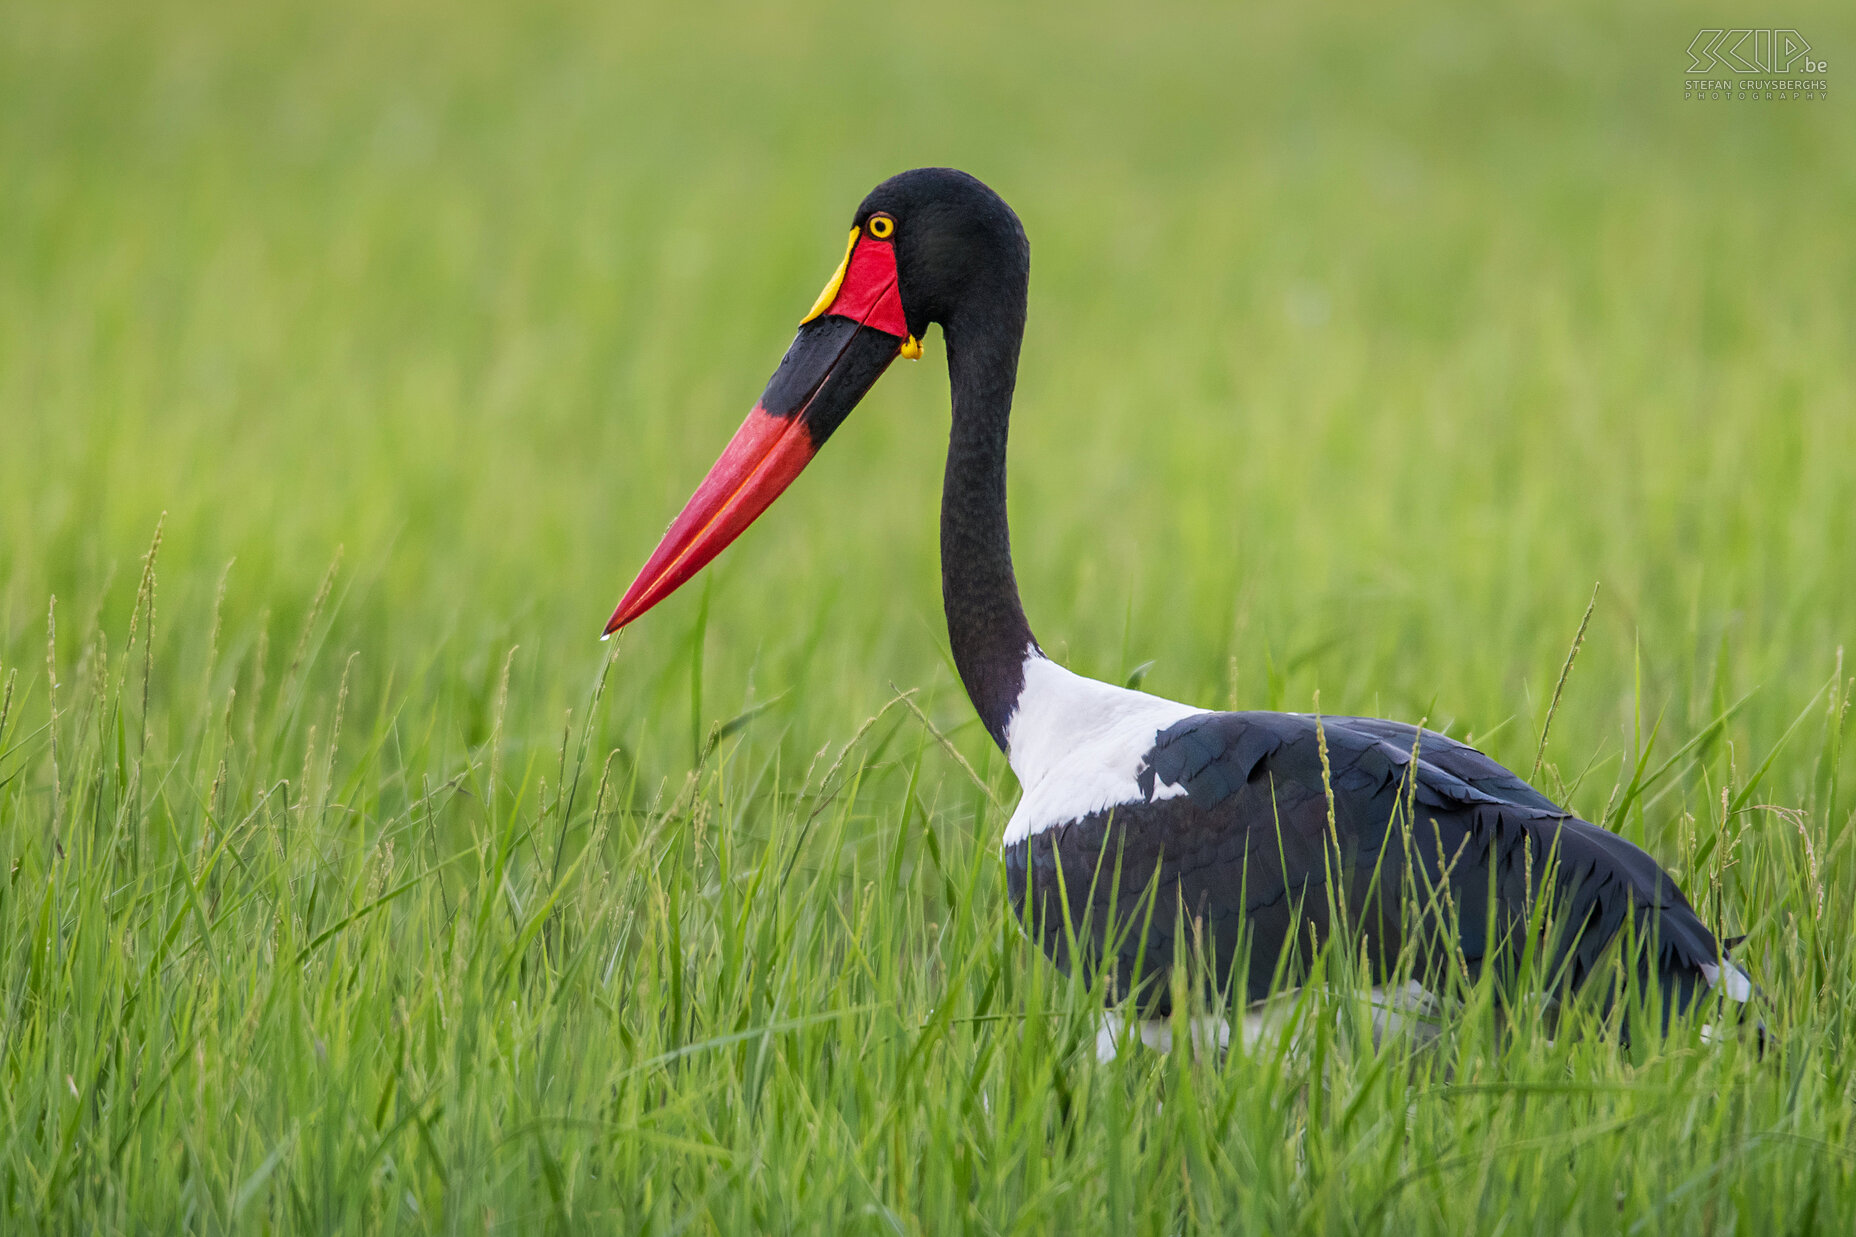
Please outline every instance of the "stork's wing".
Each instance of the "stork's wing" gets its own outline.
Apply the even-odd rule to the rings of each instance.
[[[1176,912],[1212,936],[1220,966],[1230,966],[1241,933],[1251,933],[1251,995],[1260,997],[1283,950],[1328,932],[1329,904],[1345,908],[1351,923],[1369,934],[1382,965],[1409,939],[1436,965],[1437,933],[1423,934],[1419,924],[1451,922],[1452,947],[1472,967],[1516,956],[1533,898],[1550,891],[1560,930],[1549,962],[1575,987],[1589,977],[1627,919],[1658,943],[1652,966],[1676,1009],[1687,1005],[1720,955],[1715,941],[1675,884],[1642,849],[1559,808],[1510,771],[1465,745],[1407,725],[1370,719],[1242,712],[1197,714],[1158,732],[1136,779],[1143,799],[1034,836],[1025,854],[1007,860],[1041,897],[1055,890],[1058,863],[1070,905],[1098,910],[1090,935],[1100,948],[1111,901],[1128,908],[1153,884],[1161,901],[1150,921],[1147,959],[1169,959]],[[1154,970],[1125,941],[1116,947],[1128,985]]]
[[[1420,760],[1459,779],[1492,798],[1519,806],[1535,808],[1551,813],[1563,813],[1562,809],[1517,775],[1476,749],[1436,732],[1404,723],[1381,719],[1354,717],[1324,718],[1324,725],[1332,725],[1385,742],[1407,753],[1412,752],[1416,742]]]

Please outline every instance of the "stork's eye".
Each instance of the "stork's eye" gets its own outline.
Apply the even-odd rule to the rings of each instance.
[[[876,239],[882,240],[890,238],[895,232],[895,221],[890,217],[883,214],[876,214],[869,219],[867,224],[871,236]]]

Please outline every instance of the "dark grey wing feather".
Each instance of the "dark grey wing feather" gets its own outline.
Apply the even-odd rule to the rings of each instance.
[[[1327,723],[1348,728],[1392,744],[1409,753],[1417,744],[1420,760],[1465,782],[1487,795],[1505,802],[1556,813],[1563,812],[1561,808],[1517,775],[1476,749],[1436,732],[1406,723],[1359,717],[1336,717],[1325,719]]]

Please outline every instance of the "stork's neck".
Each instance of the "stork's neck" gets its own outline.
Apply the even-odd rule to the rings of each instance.
[[[1003,750],[1006,746],[1006,731],[1023,687],[1025,657],[1035,642],[1022,608],[1012,566],[1006,500],[1006,460],[1009,417],[1025,320],[1023,283],[992,296],[971,298],[969,309],[943,323],[953,403],[952,423],[942,499],[941,544],[943,595],[952,654],[968,694],[988,732]]]

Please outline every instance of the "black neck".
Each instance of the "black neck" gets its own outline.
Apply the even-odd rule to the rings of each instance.
[[[1006,729],[1023,687],[1023,660],[1034,640],[1020,602],[1011,559],[1006,500],[1006,458],[1009,417],[1025,320],[1025,289],[1008,283],[993,295],[968,298],[969,308],[943,322],[952,396],[952,423],[942,499],[941,548],[943,595],[952,653],[965,688],[986,729],[1003,750]]]

